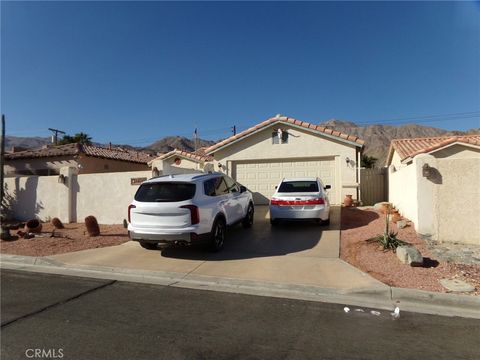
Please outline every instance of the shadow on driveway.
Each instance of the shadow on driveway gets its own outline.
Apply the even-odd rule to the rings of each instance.
[[[341,207],[341,230],[346,230],[360,227],[368,225],[371,222],[379,218],[380,215],[372,209],[373,210],[364,210],[354,207]]]
[[[160,249],[162,256],[167,257],[193,260],[216,261],[241,259],[287,255],[293,253],[306,252],[305,256],[318,256],[315,248],[322,242],[328,241],[325,236],[332,230],[339,230],[339,208],[332,209],[330,226],[323,225],[313,222],[286,222],[274,227],[270,225],[267,206],[257,206],[253,228],[245,229],[240,225],[229,228],[223,250],[217,253],[211,253],[198,246],[187,247],[175,246],[167,246]]]

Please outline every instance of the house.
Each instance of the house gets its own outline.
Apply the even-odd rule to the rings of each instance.
[[[280,115],[278,115],[205,149],[205,153],[212,158],[213,168],[217,171],[221,171],[232,177],[253,192],[256,204],[268,204],[269,200],[275,191],[275,187],[283,177],[306,177],[317,176],[322,179],[325,185],[330,185],[329,197],[332,204],[340,204],[346,194],[352,194],[354,199],[359,199],[359,170],[360,156],[364,142],[359,138],[317,125]]]
[[[480,245],[480,135],[452,136],[392,140],[386,164],[389,169],[389,201],[398,208],[401,214],[411,220],[414,224],[417,232],[440,242],[454,242]]]
[[[148,170],[148,162],[154,158],[147,153],[118,148],[106,148],[95,146],[76,143],[67,145],[51,146],[45,146],[39,149],[33,149],[13,152],[5,154],[5,176],[32,175],[58,175],[62,167],[72,167],[77,168],[79,174],[130,171]]]
[[[201,150],[194,153],[176,149],[175,149],[167,153],[161,155],[150,161],[148,164],[152,169],[153,176],[158,176],[163,174],[167,175],[172,174],[177,174],[193,172],[201,172],[211,170],[214,168],[208,167],[209,162],[213,160],[210,156],[208,156]]]

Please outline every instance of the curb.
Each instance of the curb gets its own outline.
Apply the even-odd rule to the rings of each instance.
[[[37,272],[51,274],[115,280],[119,281],[134,282],[194,289],[238,293],[253,295],[342,304],[342,305],[361,306],[386,310],[392,310],[397,306],[403,311],[445,316],[453,316],[480,319],[480,297],[391,287],[385,285],[360,289],[347,289],[325,288],[307,285],[273,283],[247,280],[199,275],[188,275],[177,273],[140,270],[122,268],[95,266],[70,266],[56,260],[43,257],[34,257],[2,254],[0,258],[0,267],[4,269]]]

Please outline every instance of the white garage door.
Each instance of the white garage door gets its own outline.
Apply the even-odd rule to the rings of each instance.
[[[329,158],[315,159],[304,159],[284,161],[278,161],[236,162],[233,165],[233,177],[241,184],[247,187],[254,195],[254,200],[256,204],[268,204],[269,200],[275,191],[275,187],[283,177],[318,177],[323,181],[324,185],[331,185],[332,188],[328,191],[329,198],[332,204],[338,203],[337,198],[335,184],[335,162],[333,157]]]

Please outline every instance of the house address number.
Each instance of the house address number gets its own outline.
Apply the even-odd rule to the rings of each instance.
[[[142,177],[140,178],[131,178],[131,185],[139,185],[143,182],[147,180],[147,177]]]

